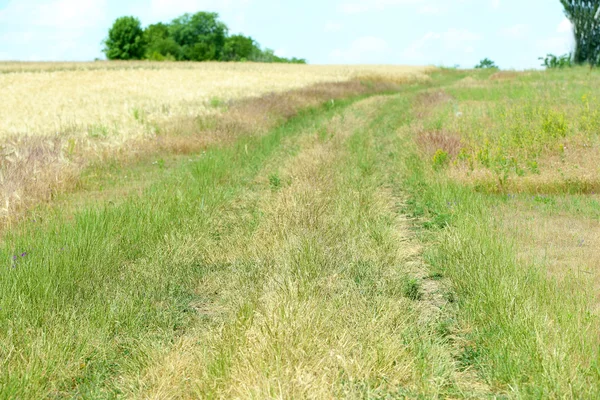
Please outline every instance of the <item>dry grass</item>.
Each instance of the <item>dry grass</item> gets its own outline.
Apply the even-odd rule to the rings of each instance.
[[[414,115],[420,120],[429,117],[435,111],[436,107],[440,106],[453,100],[453,97],[445,91],[440,89],[425,91],[418,94],[413,102],[412,106]]]
[[[590,287],[596,294],[600,288],[600,221],[583,217],[579,217],[565,213],[548,214],[534,210],[527,210],[514,205],[509,211],[503,212],[502,220],[507,233],[511,236],[518,245],[518,256],[524,265],[543,265],[549,276],[563,280],[574,280],[579,283],[579,289]],[[595,309],[600,310],[600,295],[596,295],[597,303]]]
[[[499,71],[491,75],[489,79],[493,81],[498,81],[513,80],[516,78],[529,75],[525,72],[511,71]]]
[[[9,226],[22,211],[41,201],[45,201],[73,186],[81,169],[91,162],[102,162],[107,159],[134,160],[152,154],[164,152],[186,154],[197,152],[216,142],[230,142],[241,135],[263,132],[305,108],[347,97],[392,89],[400,82],[428,79],[423,68],[401,67],[355,67],[198,63],[138,63],[23,64],[1,64],[0,82],[6,83],[5,107],[0,111],[0,162],[0,217],[2,226]],[[376,82],[362,83],[355,77],[366,74],[373,78],[378,72],[384,75]]]
[[[598,161],[600,154],[600,147],[577,140],[570,140],[560,154],[547,154],[539,159],[539,171],[521,176],[513,175],[502,181],[494,171],[480,167],[473,168],[465,163],[455,162],[447,171],[448,175],[457,181],[467,185],[473,186],[485,191],[515,194],[521,193],[534,194],[559,194],[563,193],[578,194],[591,194],[600,193],[600,165]],[[454,156],[448,149],[453,149],[452,143],[454,139],[442,139],[425,133],[425,137],[419,136],[418,141],[429,155],[434,149],[439,141],[439,148]],[[445,141],[450,140],[450,145]]]
[[[463,145],[460,138],[458,135],[442,131],[436,132],[432,132],[422,131],[417,134],[416,142],[425,153],[429,157],[433,156],[439,150],[443,151],[452,157],[456,157],[459,153]]]

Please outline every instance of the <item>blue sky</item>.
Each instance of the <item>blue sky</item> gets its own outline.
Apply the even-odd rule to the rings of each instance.
[[[484,57],[492,58],[503,68],[525,69],[539,67],[538,57],[550,53],[562,54],[570,51],[573,45],[571,26],[564,16],[559,0],[303,0],[299,1],[253,0],[0,0],[0,60],[91,60],[102,57],[101,44],[113,20],[122,15],[137,15],[144,25],[160,21],[168,21],[186,12],[217,11],[233,33],[239,32],[252,36],[264,46],[274,49],[279,55],[303,57],[315,64],[393,64],[438,65],[471,67]]]

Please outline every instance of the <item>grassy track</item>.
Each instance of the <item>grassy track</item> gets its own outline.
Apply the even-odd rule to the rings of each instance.
[[[355,104],[301,140],[298,154],[286,161],[269,164],[261,174],[263,185],[256,187],[248,197],[257,201],[258,224],[251,229],[237,216],[240,223],[221,240],[222,247],[214,252],[227,267],[205,277],[199,290],[209,289],[220,296],[200,306],[205,318],[176,342],[172,349],[156,359],[141,377],[132,380],[132,397],[303,398],[355,398],[416,395],[436,396],[462,393],[475,388],[455,367],[448,342],[437,332],[441,311],[428,308],[432,290],[426,299],[415,276],[421,273],[416,244],[410,241],[406,222],[398,213],[399,201],[387,184],[391,173],[379,159],[379,153],[392,151],[392,142],[377,142],[375,132],[380,129],[390,129],[389,120],[378,115],[380,108],[395,112],[397,121],[405,118],[408,104],[405,98],[390,108],[387,98],[373,98]]]
[[[73,215],[45,214],[45,219],[27,223],[4,239],[0,252],[10,263],[0,274],[0,397],[13,398],[384,398],[594,398],[599,396],[598,352],[600,342],[593,287],[574,276],[549,277],[543,262],[524,257],[521,244],[515,241],[525,224],[511,219],[510,212],[533,212],[541,219],[566,210],[580,218],[597,218],[596,202],[583,192],[577,194],[577,208],[566,194],[558,200],[520,194],[507,196],[503,191],[529,187],[518,157],[545,176],[543,160],[562,138],[561,117],[543,112],[532,113],[548,133],[544,147],[533,134],[526,142],[502,137],[505,131],[495,125],[501,113],[480,111],[494,103],[473,104],[481,99],[500,95],[523,100],[523,92],[485,72],[464,78],[466,73],[444,72],[435,75],[433,85],[407,87],[397,94],[336,102],[304,113],[263,136],[255,136],[158,166],[145,177],[152,183],[140,194],[116,201],[78,202]],[[495,137],[454,140],[449,129],[462,132],[480,123],[477,118],[486,120]],[[519,145],[511,168],[500,156]],[[477,178],[461,173],[461,164],[472,165]],[[478,155],[495,151],[494,143],[507,148],[492,158]],[[479,110],[459,121],[461,106]],[[115,194],[128,190],[116,184]],[[115,174],[132,175],[130,168]]]
[[[284,136],[292,136],[319,124],[319,119],[328,117],[326,111],[323,116],[306,115],[260,138],[243,140],[231,147],[210,151],[195,161],[181,164],[168,179],[160,180],[139,197],[133,197],[117,205],[109,204],[87,208],[75,214],[71,224],[60,216],[40,225],[34,223],[6,238],[0,251],[12,264],[0,274],[0,315],[3,325],[0,335],[3,365],[1,379],[3,392],[9,397],[29,396],[37,398],[75,393],[99,396],[116,393],[111,380],[129,369],[135,370],[146,362],[147,354],[154,346],[162,346],[173,338],[195,315],[191,304],[201,295],[195,293],[200,278],[210,270],[221,268],[219,264],[204,262],[205,246],[218,241],[220,236],[230,228],[226,215],[246,185],[250,184],[264,162],[278,150]],[[256,217],[251,211],[246,217],[250,227]]]

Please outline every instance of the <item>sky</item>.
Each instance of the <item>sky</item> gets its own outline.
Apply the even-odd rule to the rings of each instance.
[[[560,0],[226,0],[0,0],[0,60],[43,61],[83,61],[103,58],[102,42],[115,19],[125,15],[138,16],[144,26],[161,21],[165,23],[186,12],[217,11],[232,33],[250,35],[264,47],[274,49],[279,56],[305,58],[312,64],[401,64],[472,67],[485,57],[492,59],[503,69],[527,69],[540,67],[538,58],[549,53],[566,54],[573,49],[572,27],[564,15]]]

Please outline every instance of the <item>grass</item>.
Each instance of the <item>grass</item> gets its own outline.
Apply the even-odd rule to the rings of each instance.
[[[270,98],[243,107],[241,115],[258,115],[277,102],[277,118],[257,134],[238,135],[197,150],[161,153],[133,162],[101,164],[86,170],[77,193],[63,195],[54,208],[36,210],[30,219],[7,232],[0,246],[6,266],[0,273],[0,398],[596,398],[600,395],[598,318],[596,235],[600,210],[590,163],[597,151],[593,112],[581,99],[580,93],[600,82],[594,73],[578,69],[560,72],[499,73],[443,70],[432,73],[430,82],[402,86],[397,92],[373,97],[371,92],[299,111]],[[227,107],[234,121],[237,110]]]
[[[588,187],[578,185],[571,178],[583,179],[596,168],[580,154],[597,154],[596,131],[589,128],[587,99],[581,100],[583,94],[598,83],[598,77],[587,70],[575,70],[562,74],[553,72],[520,74],[503,81],[491,81],[476,75],[444,89],[445,95],[426,116],[413,124],[416,145],[410,138],[405,146],[415,146],[413,156],[407,157],[403,185],[412,195],[408,211],[422,220],[424,240],[433,242],[425,256],[434,271],[450,280],[458,298],[458,330],[463,332],[464,347],[460,357],[461,363],[477,370],[480,377],[494,389],[514,398],[594,398],[599,396],[598,351],[597,278],[597,256],[593,247],[582,247],[587,238],[592,245],[598,218],[597,200]],[[445,140],[431,140],[436,136],[422,133],[434,129],[444,135]],[[442,166],[439,160],[440,150],[448,157]],[[576,159],[568,157],[565,150],[581,155]],[[435,144],[452,145],[434,152]],[[574,175],[555,173],[557,167]]]
[[[293,132],[300,121],[261,138],[244,140],[232,147],[212,151],[197,161],[178,167],[178,179],[160,180],[145,191],[143,196],[135,196],[118,205],[94,207],[76,213],[70,223],[59,217],[44,223],[44,228],[33,225],[7,235],[2,251],[5,259],[28,252],[0,276],[3,295],[0,308],[1,319],[10,323],[2,332],[4,367],[2,381],[10,383],[2,389],[10,396],[44,397],[66,395],[74,390],[81,395],[100,396],[107,380],[133,365],[144,363],[145,354],[152,346],[170,341],[193,315],[190,303],[199,296],[194,293],[195,286],[202,275],[219,265],[205,266],[192,232],[205,233],[208,241],[217,240],[228,227],[222,217],[246,180],[252,177],[265,159],[277,148],[284,133]],[[40,388],[41,392],[29,391],[32,386]]]

